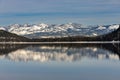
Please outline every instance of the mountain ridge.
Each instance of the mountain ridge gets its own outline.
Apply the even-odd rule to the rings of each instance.
[[[17,34],[12,33],[2,30],[0,30],[0,42],[24,42],[29,41],[31,40],[27,38],[22,36],[18,36]]]
[[[61,37],[76,36],[96,36],[106,34],[118,29],[119,27],[119,25],[118,24],[108,25],[91,25],[85,26],[81,24],[75,23],[59,24],[52,24],[48,25],[48,24],[41,23],[39,24],[24,24],[22,25],[18,24],[10,25],[6,27],[0,27],[0,29],[2,29],[12,33],[16,33],[15,34],[29,38],[47,38],[54,37],[52,38],[57,37]]]

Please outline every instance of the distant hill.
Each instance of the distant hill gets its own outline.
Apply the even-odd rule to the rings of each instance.
[[[111,32],[118,29],[119,28],[119,24],[105,25],[86,25],[77,23],[73,23],[59,24],[46,24],[42,23],[40,24],[15,24],[11,25],[2,27],[0,27],[0,29],[5,30],[11,33],[14,33],[18,35],[26,37],[31,39],[34,38],[51,38],[62,37],[77,36],[91,36],[89,37],[103,35]]]
[[[36,42],[42,41],[40,42],[46,42],[44,41],[48,42],[52,42],[57,41],[55,42],[59,41],[57,42],[66,41],[120,41],[120,26],[118,29],[110,33],[98,36],[87,36],[89,37],[85,36],[70,36],[66,37],[54,38],[44,38],[36,39],[38,38],[34,39],[32,40]]]
[[[22,42],[29,41],[31,40],[25,37],[19,36],[15,34],[2,30],[0,30],[0,42]]]
[[[46,38],[37,38],[29,39],[23,36],[20,36],[16,34],[8,32],[4,30],[0,30],[0,42],[55,42],[70,41],[120,41],[120,27],[119,26],[116,27],[119,27],[118,29],[106,34],[95,36],[83,36],[85,35],[81,36],[80,35],[76,36],[71,36],[71,35],[64,37],[54,37],[48,38],[50,37]],[[113,26],[112,27],[113,29]]]
[[[113,40],[111,41],[115,40],[113,41],[120,41],[120,26],[118,29],[108,34],[99,36],[100,38],[101,36],[100,40],[109,41]]]

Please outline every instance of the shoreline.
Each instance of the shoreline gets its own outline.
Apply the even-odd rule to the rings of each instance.
[[[114,44],[118,43],[119,45],[120,41],[78,41],[76,42],[0,42],[0,44],[78,44],[76,43],[81,44],[92,44],[90,43],[97,44],[105,44],[110,43]]]

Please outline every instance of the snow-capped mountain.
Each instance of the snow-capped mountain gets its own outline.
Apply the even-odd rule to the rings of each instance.
[[[119,25],[116,24],[112,25],[98,25],[90,26],[92,25],[86,26],[85,26],[81,24],[74,23],[60,24],[53,24],[47,25],[49,24],[40,23],[42,24],[35,24],[29,25],[31,24],[26,24],[22,25],[18,24],[11,25],[5,28],[4,27],[0,27],[0,29],[6,30],[12,33],[14,33],[18,35],[24,36],[30,38],[39,38],[43,37],[41,38],[45,37],[43,38],[48,37],[57,37],[72,36],[95,36],[104,34],[109,33],[119,28]]]
[[[6,30],[6,28],[0,26],[0,30]]]

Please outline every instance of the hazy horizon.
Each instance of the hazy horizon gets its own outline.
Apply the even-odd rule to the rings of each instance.
[[[5,25],[16,24],[14,23],[22,24],[27,23],[32,24],[41,23],[54,24],[69,23],[69,22],[85,24],[89,25],[104,24],[118,24],[120,23],[119,18],[120,20],[120,9],[119,11],[120,5],[119,0],[83,0],[85,1],[77,0],[41,0],[28,0],[30,1],[24,0],[0,0],[0,24],[1,26]]]

